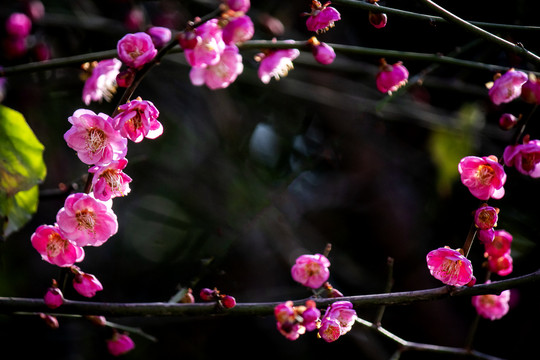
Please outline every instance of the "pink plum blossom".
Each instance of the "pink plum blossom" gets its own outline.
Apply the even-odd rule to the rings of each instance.
[[[211,19],[195,29],[196,39],[196,45],[192,48],[184,48],[184,54],[187,61],[192,67],[202,67],[215,65],[220,61],[220,57],[225,48],[226,44],[223,40],[223,30],[219,25],[217,19]]]
[[[151,101],[143,100],[138,96],[136,99],[129,102],[118,107],[119,114],[113,118],[114,127],[122,136],[127,138],[136,143],[140,142],[145,138],[154,139],[163,134],[163,125],[157,120],[159,116],[159,111]]]
[[[10,35],[14,37],[21,38],[26,38],[30,34],[32,23],[31,19],[23,13],[14,12],[7,19],[5,23],[6,32]]]
[[[540,104],[540,80],[534,74],[530,74],[527,81],[523,85],[521,89],[521,98],[528,103],[535,104]]]
[[[489,96],[491,100],[495,105],[499,105],[502,103],[508,103],[515,99],[521,95],[522,87],[528,80],[528,76],[524,72],[511,69],[495,80],[489,90]]]
[[[85,253],[83,248],[72,243],[66,237],[58,226],[44,225],[40,225],[31,236],[31,241],[32,245],[41,255],[42,259],[54,265],[61,267],[67,267],[71,266],[75,263],[83,260],[85,256]]]
[[[242,43],[252,38],[254,34],[254,25],[250,17],[245,15],[231,19],[225,26],[222,35],[223,40],[227,45],[236,44]]]
[[[495,234],[495,230],[492,228],[488,228],[486,229],[478,229],[477,234],[478,239],[483,243],[486,244],[490,243],[494,240]]]
[[[54,309],[59,307],[63,304],[64,300],[64,298],[62,292],[58,287],[57,283],[54,279],[53,281],[53,285],[49,288],[47,290],[44,296],[44,301],[47,307]]]
[[[409,73],[405,66],[399,61],[392,65],[388,64],[385,59],[381,59],[380,62],[379,71],[376,76],[376,82],[377,88],[380,92],[389,94],[390,95],[401,87],[405,85],[408,81]]]
[[[427,254],[426,259],[428,268],[432,276],[441,281],[445,284],[453,286],[462,286],[468,284],[473,278],[473,270],[471,262],[459,251],[446,247],[442,247],[431,251]]]
[[[496,320],[501,318],[508,313],[509,309],[510,290],[503,290],[500,295],[490,294],[473,296],[471,300],[474,307],[479,315],[487,319],[492,320]],[[489,279],[486,283],[490,283]]]
[[[219,62],[214,65],[211,65],[203,67],[192,67],[189,74],[192,84],[198,86],[205,84],[211,89],[220,89],[228,87],[243,71],[242,57],[239,53],[238,48],[234,45],[227,45],[221,54]]]
[[[131,68],[139,69],[147,63],[151,61],[156,55],[157,51],[152,40],[151,36],[143,32],[139,32],[135,33],[127,34],[117,42],[117,47],[118,57],[125,65]]]
[[[540,177],[540,140],[530,140],[528,136],[526,136],[522,144],[514,145],[510,145],[505,148],[503,155],[505,165],[512,166],[522,174],[535,178]]]
[[[486,204],[484,204],[475,211],[474,220],[476,227],[480,229],[487,229],[495,227],[497,225],[499,209],[493,207]]]
[[[484,244],[485,249],[485,253],[488,255],[496,258],[502,256],[510,251],[512,242],[514,237],[508,232],[504,230],[497,230],[494,234],[494,238],[492,242]]]
[[[130,191],[129,183],[133,180],[129,176],[122,171],[126,167],[128,160],[125,158],[118,160],[114,160],[107,165],[101,166],[93,166],[88,171],[94,174],[92,179],[93,191],[94,197],[98,200],[107,201],[112,198],[127,195]]]
[[[167,44],[172,38],[172,34],[171,30],[165,27],[157,26],[152,26],[146,30],[146,33],[149,34],[156,48],[160,48]]]
[[[312,53],[316,61],[321,64],[326,65],[331,64],[334,60],[336,56],[335,52],[333,48],[327,44],[323,42],[319,42],[316,38],[312,37],[308,42],[312,45],[311,47]]]
[[[515,116],[515,115],[508,113],[504,113],[500,116],[499,121],[499,127],[504,130],[509,130],[515,127],[515,126],[518,122],[520,118]]]
[[[279,49],[277,50],[271,50],[264,54],[259,54],[260,63],[258,71],[258,75],[262,82],[266,84],[269,83],[272,77],[278,80],[282,77],[286,76],[291,69],[293,69],[293,65],[292,61],[299,56],[300,53],[298,49]]]
[[[353,305],[348,301],[336,301],[329,306],[321,320],[321,324],[319,330],[319,334],[326,342],[332,342],[336,340],[341,336],[349,332],[357,319],[356,311],[353,309]]]
[[[305,326],[307,331],[314,331],[317,327],[317,322],[319,319],[321,314],[320,310],[317,309],[316,304],[313,300],[308,300],[306,302],[305,311],[304,309],[301,315],[302,317],[302,325]]]
[[[491,272],[495,273],[500,276],[505,276],[510,274],[513,270],[513,259],[510,253],[511,252],[507,252],[501,256],[495,257],[497,256],[488,256],[488,268]]]
[[[316,289],[322,286],[328,279],[330,274],[328,268],[330,266],[330,262],[323,254],[317,254],[313,255],[302,255],[297,258],[295,263],[291,269],[291,273],[294,280],[305,286]]]
[[[109,206],[104,202],[96,199],[90,195],[83,193],[75,193],[68,196],[65,201],[64,206],[58,212],[56,217],[58,225],[62,231],[69,240],[78,246],[99,246],[106,242],[109,238],[117,232],[118,228],[117,217]]]
[[[230,9],[236,12],[243,12],[243,13],[247,12],[250,8],[250,0],[224,0],[224,2],[229,8]]]
[[[123,334],[115,332],[112,338],[106,341],[108,352],[114,356],[118,356],[126,353],[135,348],[135,344],[131,338],[127,334]]]
[[[113,119],[106,114],[100,113],[96,115],[92,110],[80,109],[67,119],[73,126],[64,134],[64,138],[68,145],[77,152],[77,155],[82,162],[89,165],[104,165],[109,163],[113,160],[119,159],[125,157],[127,150],[127,140],[116,131],[113,126]]]
[[[103,60],[89,65],[93,67],[91,70],[91,75],[86,80],[83,89],[82,100],[88,106],[92,101],[96,102],[100,102],[104,99],[109,102],[116,91],[116,78],[120,71],[122,63],[119,59],[114,58]]]
[[[289,340],[295,340],[307,331],[311,331],[315,330],[320,316],[320,312],[316,307],[316,303],[312,300],[307,300],[304,307],[304,305],[298,306],[293,306],[293,301],[289,301],[277,305],[274,309],[274,314],[277,322],[276,325],[279,332]]]
[[[75,290],[81,295],[90,298],[95,296],[97,291],[103,290],[103,287],[101,283],[94,275],[87,273],[83,272],[77,267],[72,267],[71,269],[74,274],[72,284]]]
[[[485,157],[467,156],[461,160],[458,166],[458,170],[461,176],[461,181],[469,190],[474,196],[481,200],[487,200],[491,198],[498,199],[503,198],[505,191],[503,186],[506,181],[506,174],[503,167],[498,162],[498,158],[492,155]]]
[[[330,6],[330,2],[328,2],[323,5],[317,0],[313,0],[311,7],[311,12],[305,14],[309,16],[306,22],[307,30],[319,33],[324,32],[335,26],[335,22],[341,19],[340,13],[334,8]]]

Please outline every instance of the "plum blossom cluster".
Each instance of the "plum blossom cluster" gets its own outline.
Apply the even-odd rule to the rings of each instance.
[[[33,23],[40,20],[45,15],[45,9],[42,1],[28,1],[21,11],[11,13],[6,19],[4,23],[5,36],[3,38],[1,44],[4,56],[10,60],[18,61],[29,55],[37,61],[42,61],[50,59],[51,53],[49,46],[38,33],[33,33]]]

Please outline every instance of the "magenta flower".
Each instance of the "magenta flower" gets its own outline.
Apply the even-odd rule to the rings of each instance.
[[[401,60],[392,65],[386,63],[385,59],[381,59],[380,62],[379,71],[376,76],[376,82],[377,88],[380,92],[389,94],[390,95],[406,84],[408,80],[409,74],[408,70],[403,66]]]
[[[32,25],[31,19],[26,15],[22,13],[12,13],[7,19],[5,23],[5,27],[8,34],[14,37],[21,38],[26,38],[30,33]]]
[[[119,159],[125,157],[127,150],[127,140],[120,135],[113,127],[113,120],[108,115],[101,113],[97,115],[92,110],[80,109],[74,112],[73,116],[69,117],[68,120],[73,126],[63,135],[67,145],[76,151],[79,158],[83,163],[90,165],[104,165],[109,163],[113,160]]]
[[[151,36],[143,32],[136,32],[138,33],[127,34],[117,42],[117,50],[119,59],[127,66],[131,68],[139,69],[147,63],[151,61],[156,55],[157,51],[152,40]]]
[[[246,15],[238,17],[232,19],[227,23],[223,29],[222,37],[225,44],[229,45],[242,43],[252,38],[254,34],[254,25],[250,17]]]
[[[97,166],[91,167],[88,171],[94,174],[92,180],[94,198],[103,201],[107,201],[113,198],[127,195],[130,191],[129,183],[133,180],[122,171],[127,165],[127,158],[122,159],[113,161],[107,165],[103,166]]]
[[[513,240],[513,236],[505,230],[497,230],[495,232],[493,242],[485,244],[485,252],[486,254],[495,258],[500,257],[509,252],[511,248],[511,245]]]
[[[302,255],[296,259],[295,265],[291,269],[291,273],[294,280],[305,286],[316,289],[322,286],[328,279],[330,274],[328,268],[330,264],[329,260],[324,255],[318,254],[313,255]]]
[[[276,319],[276,326],[279,332],[288,339],[293,341],[299,338],[299,336],[305,333],[306,329],[298,320],[297,315],[298,315],[296,306],[294,308],[292,301],[287,301],[287,302],[279,304],[274,308],[274,315]]]
[[[513,259],[509,251],[501,256],[497,257],[493,256],[488,256],[488,270],[500,276],[505,276],[510,274],[513,270]]]
[[[160,48],[167,44],[172,38],[172,33],[170,29],[165,27],[156,26],[152,26],[146,30],[146,32],[151,38],[156,48]]]
[[[540,79],[537,79],[534,74],[530,74],[526,83],[524,83],[521,89],[521,98],[528,103],[536,104],[540,104]]]
[[[477,232],[477,236],[480,241],[485,244],[491,243],[494,239],[495,235],[495,231],[494,228],[489,228],[487,229],[479,229]]]
[[[474,220],[476,227],[480,229],[489,229],[497,226],[499,209],[493,207],[486,204],[484,204],[475,211]]]
[[[321,324],[319,330],[319,334],[325,341],[330,342],[337,340],[340,336],[345,334],[350,331],[357,318],[356,312],[353,308],[353,304],[348,301],[338,301],[331,304],[327,309],[321,320]]]
[[[211,89],[220,89],[228,87],[243,71],[242,57],[239,53],[238,48],[234,45],[227,45],[222,53],[220,57],[220,61],[214,65],[211,65],[203,67],[192,67],[189,74],[192,84],[198,86],[205,84]]]
[[[118,107],[119,113],[113,120],[114,127],[122,136],[127,138],[136,143],[140,142],[145,138],[154,139],[163,134],[163,125],[156,119],[160,116],[158,110],[151,101],[142,100],[139,96],[136,99],[129,102]]]
[[[385,13],[375,12],[369,11],[368,18],[368,20],[372,26],[378,29],[383,28],[387,25],[387,16]],[[374,5],[379,6],[375,1]]]
[[[311,47],[312,53],[316,61],[321,64],[326,65],[331,64],[334,60],[336,56],[335,52],[333,48],[327,44],[323,42],[319,42],[316,38],[312,37],[308,42],[312,45]]]
[[[328,2],[323,5],[317,0],[313,0],[311,7],[311,12],[305,14],[309,16],[306,22],[307,29],[314,32],[319,33],[324,32],[335,26],[335,22],[341,19],[340,14],[335,8],[329,6],[331,2]]]
[[[91,70],[91,75],[86,80],[83,89],[82,97],[84,104],[89,105],[91,101],[100,102],[104,99],[109,102],[116,91],[116,78],[120,71],[122,63],[119,59],[114,58],[112,59],[103,60],[90,65],[94,67]]]
[[[126,353],[132,350],[135,346],[133,340],[126,334],[122,334],[115,332],[112,338],[106,341],[108,352],[114,356],[118,356]]]
[[[58,225],[67,238],[78,246],[100,246],[116,233],[118,229],[117,217],[109,206],[105,203],[85,193],[76,193],[68,196],[65,201],[64,206],[58,212],[56,217]]]
[[[499,199],[504,196],[505,191],[503,186],[506,180],[506,175],[503,168],[498,162],[498,158],[492,155],[487,157],[468,156],[462,159],[458,166],[458,170],[461,176],[462,183],[468,188],[472,195],[481,200],[487,200],[491,198]]]
[[[230,9],[236,12],[243,12],[243,13],[247,12],[250,8],[250,0],[224,0],[224,2],[229,8]]]
[[[44,225],[40,225],[31,236],[32,246],[39,252],[43,260],[60,267],[67,267],[71,266],[75,263],[83,260],[85,256],[85,253],[83,248],[68,241],[58,226]]]
[[[317,327],[317,322],[319,319],[321,314],[320,310],[317,309],[316,304],[313,300],[307,300],[305,308],[301,314],[302,320],[302,325],[305,326],[307,331],[314,331]]]
[[[427,254],[426,259],[428,268],[432,276],[441,281],[445,284],[453,286],[462,286],[468,284],[473,278],[473,270],[471,262],[457,250],[451,249],[447,247],[442,247],[431,251]]]
[[[44,301],[46,306],[52,309],[58,308],[59,307],[63,304],[64,300],[64,298],[61,290],[58,288],[57,283],[54,279],[51,287],[49,288],[44,296]]]
[[[79,268],[74,266],[71,269],[74,274],[74,276],[72,284],[75,290],[81,295],[89,298],[94,297],[97,291],[103,290],[103,286],[100,282],[94,275],[82,272]]]
[[[299,56],[300,52],[296,49],[280,49],[278,50],[271,50],[264,54],[260,54],[260,63],[258,71],[258,75],[262,82],[268,84],[273,76],[277,81],[282,77],[286,76],[291,69],[293,69],[293,65],[292,61]]]
[[[519,117],[514,116],[513,114],[508,113],[504,113],[500,116],[499,121],[499,127],[504,130],[509,130],[513,128],[518,122],[519,121]]]
[[[503,155],[504,163],[508,166],[512,166],[521,173],[535,178],[540,177],[540,140],[530,140],[528,136],[526,136],[522,144],[514,145],[510,145],[505,148]]]
[[[196,38],[196,42],[193,48],[184,48],[184,54],[187,61],[192,67],[203,67],[217,64],[220,60],[220,57],[225,48],[226,44],[223,40],[223,31],[219,25],[217,19],[211,19],[195,29]]]
[[[500,295],[491,294],[483,295],[473,296],[471,300],[474,307],[479,315],[487,319],[494,320],[501,318],[508,313],[509,309],[510,290],[503,290]],[[489,280],[485,283],[489,283]]]
[[[493,84],[489,90],[489,96],[491,100],[495,105],[499,105],[502,103],[507,103],[513,100],[521,95],[522,87],[528,80],[527,74],[523,72],[510,69],[504,74],[496,79]]]

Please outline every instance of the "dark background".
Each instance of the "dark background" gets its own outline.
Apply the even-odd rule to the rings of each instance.
[[[439,246],[462,247],[478,202],[458,180],[457,164],[464,155],[500,155],[514,134],[497,129],[498,117],[504,112],[529,114],[532,106],[520,100],[498,106],[491,105],[484,84],[493,78],[494,73],[454,66],[440,66],[390,99],[375,88],[378,58],[339,54],[332,66],[319,67],[309,53],[302,53],[287,77],[264,86],[257,77],[256,51],[243,51],[244,71],[228,89],[216,91],[191,85],[182,53],[168,55],[145,79],[134,94],[157,105],[165,132],[158,139],[129,144],[127,173],[133,178],[130,195],[113,201],[120,231],[100,248],[87,248],[82,270],[96,275],[105,287],[92,300],[110,302],[144,302],[167,301],[182,287],[192,286],[195,294],[203,287],[216,287],[241,302],[282,301],[307,297],[311,293],[291,280],[290,268],[299,254],[322,252],[328,242],[332,244],[330,282],[345,295],[382,293],[386,285],[388,256],[394,259],[394,292],[440,287],[425,266],[425,254]],[[65,196],[46,195],[60,184],[78,183],[87,170],[61,137],[70,128],[67,119],[79,107],[110,114],[118,100],[85,106],[81,99],[83,85],[78,66],[10,77],[4,104],[21,112],[46,148],[44,155],[48,170],[37,215],[24,228],[0,244],[0,296],[40,298],[60,269],[42,261],[28,239],[40,224],[52,224]],[[107,320],[140,328],[159,339],[156,343],[133,334],[136,349],[123,357],[127,359],[205,359],[229,356],[243,358],[274,357],[283,359],[355,355],[362,359],[389,359],[397,345],[360,325],[334,343],[328,344],[310,332],[292,343],[277,332],[273,316],[234,318],[112,318]],[[179,30],[194,16],[204,16],[218,5],[212,1],[76,1],[45,1],[46,17],[33,26],[32,37],[48,43],[54,58],[112,49],[125,33],[139,30],[124,26],[125,15],[134,5],[142,9],[146,19],[140,30],[151,24]],[[96,359],[109,358],[104,341],[110,333],[82,319],[60,318],[60,329],[52,330],[34,315],[0,315],[0,342],[4,359],[15,351],[17,358]],[[450,25],[390,16],[386,28],[376,30],[367,21],[367,11],[336,5],[343,17],[330,32],[317,36],[321,41],[395,50],[448,54],[476,39]],[[386,308],[382,326],[408,341],[463,347],[476,314],[467,297]],[[538,270],[538,182],[507,168],[506,197],[491,203],[501,209],[498,227],[513,233],[514,277]],[[498,321],[480,320],[473,345],[476,350],[507,359],[523,359],[536,349],[539,295],[534,284],[513,290],[510,313]],[[302,12],[309,10],[309,1],[254,1],[248,13],[256,25],[256,39],[309,39]],[[517,24],[540,25],[528,1],[464,1],[442,1],[438,4],[469,20]],[[462,53],[461,58],[525,70],[538,70],[525,61],[485,41]],[[539,53],[538,30],[497,32],[502,38],[522,42],[528,50]],[[474,242],[470,256],[480,283],[485,275],[481,244]],[[432,64],[389,58],[388,63],[403,60],[413,80]],[[419,4],[388,0],[379,4],[424,13],[430,12]],[[262,24],[269,15],[283,22],[285,33],[272,34]],[[21,10],[24,2],[4,1],[0,7],[2,23],[11,12]],[[452,359],[448,356],[408,352],[401,359]],[[36,60],[32,52],[23,58],[0,60],[4,67]],[[538,116],[532,116],[529,131],[532,138],[538,137]],[[372,322],[375,309],[359,309],[359,315]],[[68,286],[65,290],[66,298],[84,300]]]

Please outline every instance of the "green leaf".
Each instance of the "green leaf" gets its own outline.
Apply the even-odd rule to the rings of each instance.
[[[46,168],[43,158],[44,147],[39,141],[27,123],[23,115],[16,111],[0,105],[0,219],[2,219],[2,237],[6,237],[13,232],[21,228],[31,217],[37,209],[38,197],[38,190],[37,185],[42,182],[46,175]]]

